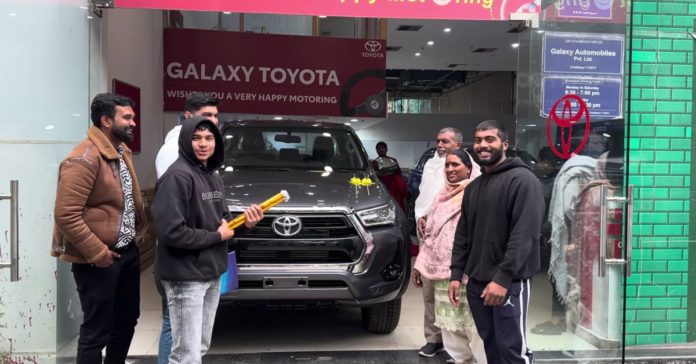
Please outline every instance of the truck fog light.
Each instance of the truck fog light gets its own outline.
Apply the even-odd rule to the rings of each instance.
[[[382,273],[382,277],[384,281],[394,281],[398,279],[401,275],[402,271],[402,267],[401,264],[397,263],[391,263],[384,268],[381,273]]]

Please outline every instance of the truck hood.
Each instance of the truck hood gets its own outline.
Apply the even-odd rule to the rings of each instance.
[[[300,170],[268,170],[241,169],[227,172],[220,172],[225,184],[225,194],[226,202],[230,210],[237,211],[253,203],[259,204],[282,190],[286,190],[290,196],[290,201],[277,205],[272,211],[279,211],[314,208],[331,208],[357,210],[380,206],[388,203],[390,197],[387,191],[374,174],[359,172],[331,172]],[[361,178],[366,177],[370,178],[374,184],[368,187],[363,186],[357,187],[350,182],[353,177]]]

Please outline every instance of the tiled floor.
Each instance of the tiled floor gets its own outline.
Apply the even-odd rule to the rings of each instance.
[[[403,298],[400,324],[393,333],[384,335],[366,333],[361,328],[360,309],[353,307],[330,307],[318,309],[270,310],[222,306],[217,317],[211,351],[204,363],[262,363],[266,364],[287,363],[320,363],[324,364],[365,363],[377,364],[414,363],[421,364],[444,363],[445,355],[430,359],[417,357],[416,351],[424,342],[422,329],[423,307],[420,289],[410,286]],[[132,364],[155,364],[161,323],[161,300],[155,288],[151,267],[141,276],[141,315],[129,355]],[[536,363],[611,363],[615,361],[598,359],[616,356],[615,352],[604,353],[584,350],[593,349],[592,345],[570,333],[554,336],[528,335],[529,346],[535,351]],[[533,279],[529,328],[548,319],[551,311],[551,288],[545,276],[540,274]],[[661,357],[664,348],[646,348],[648,354],[638,353],[636,357],[650,358]],[[68,356],[63,362],[71,364],[70,355],[74,356],[76,345],[74,341],[60,351]],[[635,359],[630,363],[668,363],[660,359]],[[562,358],[578,355],[586,357],[577,361]],[[693,345],[681,349],[686,353],[693,353],[695,349]],[[687,360],[672,363],[693,363]],[[692,358],[688,354],[681,358]]]
[[[442,364],[447,359],[442,355],[431,358],[422,358],[415,355],[413,351],[395,350],[388,351],[348,351],[326,352],[280,353],[242,354],[212,354],[205,357],[203,363],[210,364],[331,364]],[[156,359],[152,357],[132,357],[132,364],[156,364]]]
[[[301,310],[269,310],[224,306],[219,310],[210,354],[327,351],[364,350],[415,350],[424,344],[422,325],[423,319],[420,289],[410,286],[403,298],[401,320],[396,330],[389,335],[377,335],[364,332],[361,328],[360,309],[353,307],[336,307]],[[155,288],[151,268],[142,274],[141,287],[141,315],[129,355],[135,356],[156,355],[161,325],[161,308],[160,298]],[[549,283],[542,274],[534,279],[530,308],[529,323],[530,327],[548,319],[550,314],[551,295]],[[590,344],[570,333],[554,336],[529,335],[529,345],[536,351],[553,350],[558,351],[571,347],[582,349],[593,348]]]
[[[355,307],[331,307],[302,310],[267,310],[251,308],[237,308],[227,305],[219,309],[210,353],[256,353],[285,351],[368,350],[410,350],[418,348],[424,343],[422,328],[422,304],[420,292],[411,286],[402,300],[402,312],[400,324],[391,335],[377,335],[364,332],[361,328],[360,309]],[[161,305],[159,296],[154,286],[151,269],[143,273],[141,287],[141,315],[129,355],[156,355],[161,323]]]
[[[279,353],[301,353],[316,352],[331,353],[347,351],[369,352],[394,352],[386,355],[411,355],[415,363],[424,362],[416,356],[416,351],[424,342],[422,325],[423,319],[423,304],[420,290],[410,285],[403,298],[400,324],[393,333],[384,335],[372,334],[362,331],[360,309],[355,307],[333,307],[298,310],[270,310],[221,306],[217,317],[210,355],[235,354],[254,354],[240,362],[255,362],[256,354]],[[155,288],[152,267],[143,273],[141,279],[141,314],[130,350],[129,355],[142,361],[144,357],[157,355],[161,321],[161,299]],[[592,345],[569,332],[554,336],[528,335],[529,346],[538,354],[543,351],[559,352],[568,348],[591,349]],[[533,280],[529,328],[550,318],[551,288],[544,275],[539,275]],[[75,340],[60,352],[74,355],[76,346]]]

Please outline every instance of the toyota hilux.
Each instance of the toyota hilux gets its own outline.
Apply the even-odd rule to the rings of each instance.
[[[408,284],[410,270],[409,241],[404,214],[388,193],[372,170],[363,146],[352,128],[338,123],[305,121],[237,121],[224,123],[221,128],[225,144],[225,161],[220,171],[226,186],[225,197],[231,212],[239,213],[249,204],[258,203],[284,189],[291,195],[289,201],[269,209],[257,227],[233,239],[229,246],[236,253],[238,272],[238,288],[222,296],[222,300],[239,303],[254,302],[268,304],[323,302],[356,305],[361,308],[363,328],[369,332],[386,333],[393,331],[399,323],[402,296]]]

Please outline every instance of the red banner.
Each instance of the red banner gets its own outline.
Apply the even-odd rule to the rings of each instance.
[[[115,0],[115,7],[179,10],[210,11],[218,12],[225,11],[247,13],[261,13],[299,15],[317,15],[348,17],[390,18],[441,19],[472,20],[509,20],[512,13],[539,13],[541,0]]]
[[[386,65],[386,46],[384,41],[375,40],[278,35],[168,28],[164,30],[164,111],[181,111],[186,97],[192,92],[197,91],[210,94],[221,100],[220,111],[225,113],[252,114],[342,116],[382,117],[386,115],[386,100],[384,72]]]

